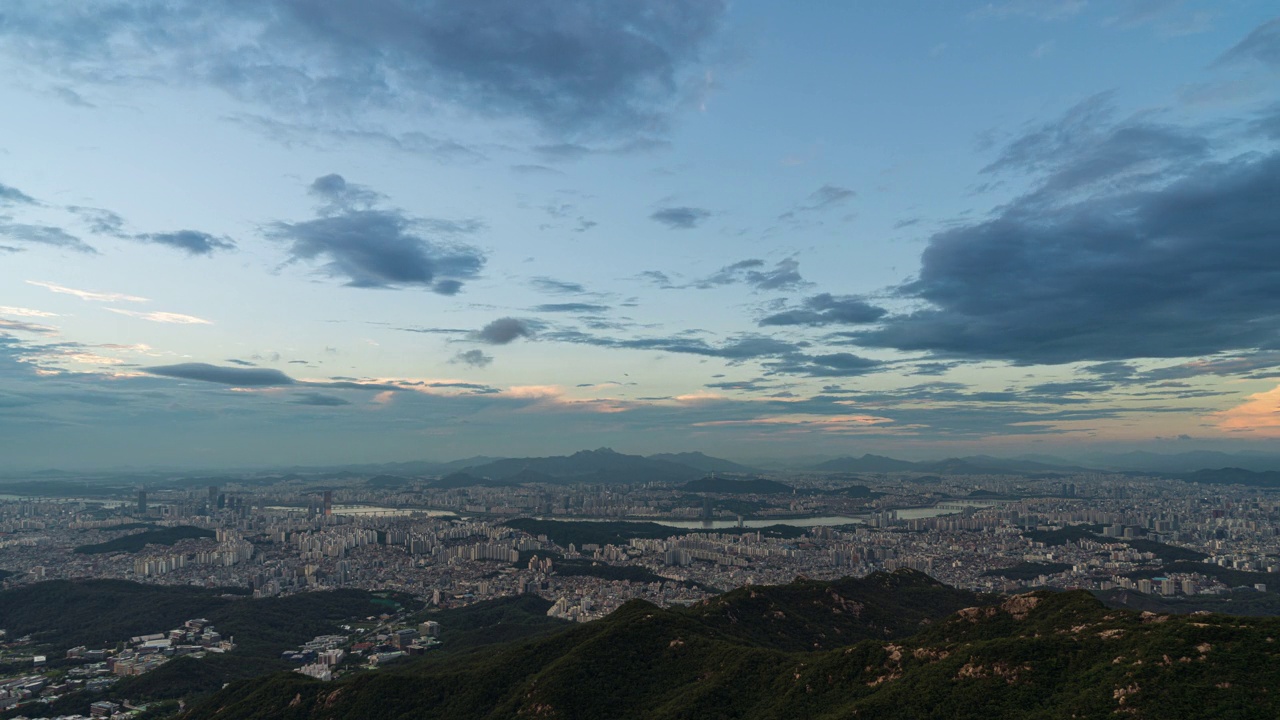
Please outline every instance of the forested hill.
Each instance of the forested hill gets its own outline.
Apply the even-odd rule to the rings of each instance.
[[[341,682],[321,683],[288,673],[232,685],[189,709],[188,720],[442,718],[664,719],[705,717],[766,718],[1059,718],[1080,717],[1251,718],[1280,716],[1280,642],[1280,620],[1209,615],[1171,616],[1108,609],[1086,592],[1037,592],[1011,598],[980,598],[943,586],[911,570],[830,584],[806,581],[775,588],[745,588],[691,608],[666,610],[635,600],[604,620],[440,663],[429,658],[399,670],[362,674]]]
[[[338,622],[385,611],[387,605],[375,603],[372,594],[357,589],[297,594],[285,597],[256,599],[236,595],[236,590],[149,585],[120,580],[57,580],[11,588],[0,592],[0,625],[13,637],[30,635],[35,643],[58,651],[79,645],[94,647],[112,646],[138,635],[167,631],[197,617],[209,619],[227,636],[235,635],[239,654],[258,654],[270,657],[314,635],[334,630]]]

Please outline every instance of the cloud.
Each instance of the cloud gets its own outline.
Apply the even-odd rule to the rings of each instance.
[[[321,407],[335,407],[339,406],[350,405],[350,402],[340,397],[318,393],[304,393],[295,396],[290,402],[290,404],[303,405]]]
[[[535,277],[530,282],[537,289],[546,293],[566,295],[573,294],[586,294],[586,288],[580,283],[564,281],[548,277]]]
[[[35,204],[35,200],[16,188],[0,183],[0,203],[17,204]]]
[[[493,357],[478,349],[474,349],[457,353],[450,361],[452,364],[463,364],[478,368],[485,368],[493,362]]]
[[[835,185],[825,184],[809,196],[806,203],[797,206],[791,210],[781,215],[779,219],[785,220],[795,218],[798,214],[822,211],[842,204],[856,196],[856,192],[850,189]]]
[[[511,317],[505,317],[494,320],[472,335],[475,339],[485,343],[501,345],[508,344],[519,338],[532,338],[535,334],[533,324],[529,321]]]
[[[561,331],[544,335],[546,339],[563,342],[591,345],[601,347],[640,350],[652,350],[719,358],[735,361],[794,354],[799,346],[786,341],[759,335],[739,335],[719,345],[713,345],[700,339],[679,336],[650,338],[615,338],[592,335],[575,331]]]
[[[792,258],[787,258],[776,263],[773,268],[765,269],[765,261],[757,259],[743,260],[720,269],[715,274],[694,283],[693,287],[708,289],[713,287],[741,283],[750,285],[759,290],[786,290],[798,288],[806,284],[798,270],[799,262]]]
[[[480,249],[461,243],[423,238],[424,231],[440,235],[474,232],[478,228],[467,223],[457,224],[445,220],[412,218],[398,210],[373,208],[369,205],[380,197],[361,187],[348,184],[340,175],[327,175],[314,181],[310,191],[324,202],[317,219],[295,223],[275,222],[267,228],[268,237],[288,243],[290,262],[325,260],[323,267],[330,276],[347,278],[349,286],[364,288],[395,288],[419,286],[444,295],[453,295],[460,291],[463,281],[477,276],[486,261]]]
[[[170,324],[198,324],[209,325],[214,323],[208,320],[189,315],[167,312],[147,312],[133,311],[117,308],[106,308],[111,312],[152,322]]]
[[[534,307],[534,311],[538,312],[555,313],[600,313],[609,311],[611,307],[604,305],[593,304],[587,303],[553,303],[549,304],[542,304]]]
[[[18,331],[49,335],[57,334],[57,329],[46,325],[21,321],[9,320],[0,317],[0,331]]]
[[[695,228],[711,215],[710,211],[699,208],[682,206],[662,208],[650,215],[651,219],[667,226],[672,229],[691,229]]]
[[[236,247],[235,243],[227,238],[220,238],[207,233],[191,230],[181,230],[176,232],[140,234],[131,236],[135,239],[144,242],[166,246],[182,250],[192,255],[209,255],[218,250],[230,250]]]
[[[821,187],[810,196],[811,205],[811,209],[822,209],[832,205],[841,203],[857,195],[855,191],[842,187],[828,184]]]
[[[1243,61],[1252,61],[1280,69],[1280,18],[1275,18],[1260,25],[1236,45],[1229,50],[1219,59],[1218,64],[1235,63]]]
[[[1280,215],[1280,153],[1255,153],[1220,162],[1203,162],[1177,170],[1149,187],[1111,186],[1081,199],[1052,191],[1006,205],[991,219],[959,226],[933,235],[923,255],[919,277],[901,287],[901,295],[928,303],[916,312],[884,318],[882,328],[855,334],[855,341],[865,346],[1034,363],[1202,356],[1221,352],[1280,348],[1280,247],[1275,241]]]
[[[86,223],[91,231],[97,234],[120,236],[126,236],[123,232],[124,220],[119,214],[105,209],[80,206],[69,206],[65,209]]]
[[[829,293],[823,293],[805,299],[801,308],[792,309],[769,315],[757,322],[761,326],[791,326],[795,325],[816,326],[836,324],[862,324],[875,322],[888,313],[885,309],[872,305],[861,299],[854,296],[834,296]]]
[[[20,307],[4,306],[0,306],[0,315],[8,315],[18,317],[56,317],[59,316],[55,313]]]
[[[883,363],[846,352],[811,355],[794,354],[777,361],[764,363],[766,367],[773,373],[810,376],[811,377],[846,377],[864,375],[878,370]]]
[[[96,250],[75,236],[58,227],[10,222],[0,217],[0,237],[15,242],[44,245],[68,249],[87,254],[96,254]]]
[[[1250,434],[1269,437],[1280,437],[1280,385],[1271,390],[1250,395],[1239,405],[1217,414],[1215,419],[1219,428],[1227,432]]]
[[[315,179],[309,187],[309,192],[324,201],[329,207],[337,209],[368,209],[385,199],[383,195],[361,185],[349,183],[340,174],[329,174]]]
[[[81,8],[52,7],[36,1],[7,4],[5,25],[0,26],[0,48],[28,63],[37,63],[61,79],[109,84],[149,80],[212,85],[246,101],[299,117],[356,117],[374,110],[396,109],[419,115],[435,108],[464,109],[478,116],[527,118],[552,134],[602,134],[661,129],[697,81],[701,52],[720,27],[727,8],[723,0],[695,0],[660,5],[592,2],[588,0],[532,0],[516,3],[488,0],[467,2],[375,0],[224,2],[185,0],[143,7],[121,0],[106,0]]]
[[[83,300],[108,303],[115,302],[150,302],[147,298],[114,292],[102,292],[81,290],[67,287],[48,282],[27,280],[28,284],[42,287],[56,293],[73,295]]]
[[[1087,6],[1087,0],[1005,0],[1001,2],[993,2],[985,4],[971,13],[976,17],[992,17],[1000,19],[1013,18],[1022,18],[1045,22],[1066,20],[1080,13]]]
[[[1022,199],[1022,203],[1059,201],[1106,184],[1112,192],[1124,185],[1137,186],[1149,181],[1160,182],[1172,174],[1208,157],[1211,145],[1207,138],[1182,128],[1136,119],[1114,122],[1113,92],[1105,92],[1092,96],[1072,107],[1060,118],[1027,131],[1006,146],[998,158],[982,170],[988,174],[1013,172],[1044,175],[1038,190]]]
[[[179,379],[221,384],[237,387],[266,387],[292,385],[297,381],[278,370],[263,368],[225,367],[203,363],[184,363],[172,365],[145,367],[140,370],[148,374]]]

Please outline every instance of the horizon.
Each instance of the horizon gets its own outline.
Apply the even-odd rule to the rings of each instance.
[[[161,8],[111,0],[88,7],[17,1],[0,21],[0,117],[10,131],[0,143],[0,447],[7,471],[136,467],[201,469],[375,464],[477,456],[540,457],[602,447],[643,455],[697,451],[734,460],[879,455],[916,461],[977,455],[1079,458],[1129,452],[1268,453],[1280,426],[1280,36],[1273,3],[1012,1],[901,6],[795,7],[711,0],[660,5],[545,1],[520,6],[403,4],[392,23],[388,3],[174,2]]]

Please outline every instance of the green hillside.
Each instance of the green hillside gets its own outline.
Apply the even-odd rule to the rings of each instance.
[[[640,601],[629,602],[608,618],[537,639],[500,646],[447,662],[433,662],[324,684],[286,673],[232,685],[187,710],[189,720],[443,718],[673,719],[678,718],[1110,718],[1114,717],[1251,718],[1279,716],[1280,620],[1211,615],[1164,616],[1109,609],[1085,592],[1039,592],[996,600],[975,599],[908,570],[827,584],[805,581],[774,588],[744,588],[691,608],[664,610]],[[955,609],[961,599],[977,601],[972,607]]]
[[[212,531],[192,526],[178,526],[176,527],[146,531],[117,538],[101,543],[76,547],[73,552],[84,554],[99,554],[117,552],[138,552],[149,544],[171,546],[180,540],[214,538],[216,534]]]

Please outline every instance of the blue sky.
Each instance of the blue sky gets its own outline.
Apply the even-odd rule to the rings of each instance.
[[[13,467],[155,465],[202,467],[560,453],[600,445],[631,452],[700,450],[745,459],[873,452],[916,458],[980,452],[1072,455],[1103,450],[1265,449],[1280,432],[1280,26],[1273,3],[1176,0],[850,3],[677,2],[147,1],[60,2],[11,0],[0,13],[0,455]]]

